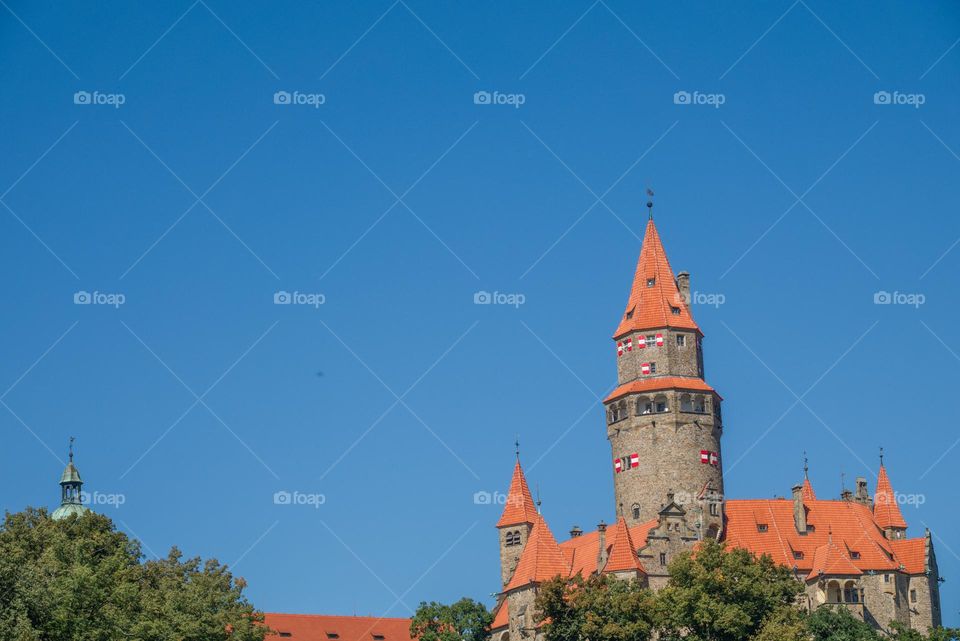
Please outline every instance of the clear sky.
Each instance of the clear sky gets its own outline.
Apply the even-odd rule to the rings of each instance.
[[[645,220],[644,190],[655,188],[657,224],[675,269],[691,271],[695,318],[704,330],[707,380],[724,395],[726,489],[732,498],[784,496],[801,477],[805,449],[818,495],[831,498],[862,475],[874,486],[880,445],[913,537],[932,529],[942,575],[945,623],[960,624],[960,514],[956,508],[958,319],[960,128],[960,11],[954,3],[785,1],[765,3],[485,2],[240,3],[209,0],[155,3],[2,1],[0,5],[0,202],[4,312],[0,317],[0,477],[4,509],[55,504],[69,436],[75,435],[78,466],[104,512],[160,556],[176,543],[187,554],[217,557],[247,579],[254,604],[269,611],[407,616],[421,599],[491,598],[499,583],[496,506],[474,503],[474,493],[507,490],[518,432],[530,483],[539,486],[545,515],[557,535],[614,516],[610,457],[600,400],[615,383],[614,328],[623,310]],[[520,305],[473,303],[478,291],[499,292]],[[298,505],[275,503],[276,492],[297,492]],[[291,304],[274,304],[277,292],[290,292]],[[891,304],[874,304],[877,292],[890,292]]]

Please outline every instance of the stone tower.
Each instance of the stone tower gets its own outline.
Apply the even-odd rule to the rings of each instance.
[[[506,586],[510,581],[525,547],[538,516],[537,510],[520,464],[518,455],[503,512],[496,526],[499,532],[502,583]]]
[[[616,510],[632,525],[655,519],[663,506],[673,503],[683,507],[689,522],[704,536],[719,537],[723,524],[722,496],[723,490],[721,447],[722,422],[720,409],[721,397],[704,380],[702,333],[690,313],[689,273],[673,274],[651,214],[647,226],[627,305],[613,337],[616,350],[618,386],[605,400],[608,438],[611,444]]]

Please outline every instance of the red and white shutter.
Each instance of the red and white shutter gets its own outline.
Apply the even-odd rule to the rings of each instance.
[[[639,465],[639,458],[638,453],[634,453],[629,456],[629,462],[630,468],[637,468]]]
[[[716,466],[719,464],[719,457],[718,453],[714,452],[710,452],[710,464]]]
[[[650,373],[650,364],[648,363],[643,363],[641,366],[641,373],[644,375],[649,375]]]
[[[618,356],[622,356],[624,351],[624,347],[623,342],[618,342],[617,345],[617,350]]]
[[[638,348],[642,349],[646,347],[646,341],[645,336],[639,336],[638,339]]]
[[[623,466],[622,461],[620,458],[616,458],[614,462],[615,472],[619,473],[623,471]]]
[[[632,346],[633,348],[632,342],[632,338],[628,337],[626,341],[626,347],[627,351],[632,351]]]
[[[657,346],[662,346],[664,343],[663,335],[661,333],[657,333],[659,334],[656,334],[656,342]]]
[[[710,461],[710,457],[711,453],[706,450],[700,450],[700,460],[702,464],[708,464]]]

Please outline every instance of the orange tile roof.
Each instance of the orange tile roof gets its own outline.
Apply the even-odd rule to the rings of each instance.
[[[874,516],[878,525],[882,528],[893,527],[906,529],[907,525],[902,515],[889,479],[884,466],[880,465],[876,491],[874,498]]]
[[[619,386],[606,396],[603,402],[607,402],[631,393],[639,393],[678,388],[677,389],[711,392],[715,393],[714,389],[699,378],[672,376],[665,376],[661,377],[650,377],[629,382]]]
[[[809,479],[805,477],[802,487],[802,494],[801,494],[803,502],[805,503],[816,500],[816,496]]]
[[[509,601],[504,598],[496,610],[490,629],[494,630],[505,627],[509,624]]]
[[[611,537],[612,541],[609,547],[608,558],[602,572],[638,571],[646,573],[639,558],[628,527],[624,518],[621,516],[614,527]]]
[[[298,641],[381,641],[378,637],[382,637],[382,641],[412,641],[409,631],[411,620],[403,618],[391,618],[265,613],[264,625],[278,633],[286,633],[281,637],[277,634],[268,634],[266,639],[273,640],[281,638],[287,638]],[[339,636],[330,637],[331,633]]]
[[[533,583],[540,583],[559,576],[570,576],[570,566],[542,516],[538,514],[528,539],[512,577],[504,591],[509,591]]]
[[[599,533],[594,530],[560,543],[560,547],[571,568],[570,576],[581,575],[586,577],[597,571],[597,566],[599,547]],[[629,531],[631,540],[640,547],[645,545],[649,531],[656,527],[658,520],[654,518],[647,522],[630,527]]]
[[[517,459],[513,474],[504,509],[496,527],[500,527],[525,523],[535,523],[538,516],[537,511],[519,461]]]
[[[815,528],[802,536],[796,530],[793,514],[793,501],[786,499],[760,499],[756,500],[728,500],[724,506],[727,519],[725,539],[730,545],[747,549],[758,555],[768,554],[777,562],[805,572],[812,572],[820,548],[832,541],[860,571],[885,571],[896,570],[900,563],[896,556],[896,552],[877,525],[868,506],[850,501],[804,500],[807,511],[807,523]],[[757,524],[767,524],[767,531],[759,532]],[[802,558],[795,558],[794,552],[802,553]],[[853,558],[852,552],[859,552],[859,558]]]
[[[890,544],[894,551],[897,560],[904,565],[904,570],[909,574],[919,574],[925,572],[926,568],[926,538],[917,538],[915,539],[907,539],[891,540]]]
[[[693,319],[688,306],[680,294],[677,284],[652,217],[648,222],[630,294],[624,315],[619,324],[614,335],[616,339],[632,331],[643,330],[664,327],[675,327],[700,331]],[[680,309],[679,314],[673,315],[671,307]],[[654,279],[654,285],[647,287],[648,279]]]
[[[812,567],[807,577],[807,581],[813,579],[821,574],[828,575],[842,575],[847,576],[852,575],[857,576],[862,574],[861,570],[855,566],[848,555],[830,540],[826,544],[819,546],[815,551]]]

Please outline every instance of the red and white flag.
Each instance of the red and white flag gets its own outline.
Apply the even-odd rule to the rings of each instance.
[[[649,363],[643,363],[641,366],[641,373],[645,375],[651,374],[650,373],[650,367]]]
[[[631,468],[637,468],[639,465],[639,458],[638,453],[634,453],[629,456],[629,463]]]
[[[646,347],[646,341],[645,336],[639,336],[638,339],[638,348],[642,348],[641,349]]]
[[[661,333],[657,333],[659,334],[656,334],[656,342],[657,346],[662,346],[664,343],[663,335]]]
[[[623,466],[622,461],[620,458],[616,458],[614,462],[615,472],[619,473],[623,471]]]
[[[706,464],[710,463],[710,458],[711,454],[708,450],[700,450],[700,457],[701,463]]]
[[[626,341],[626,347],[627,351],[632,351],[632,338],[628,337]]]

